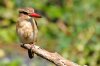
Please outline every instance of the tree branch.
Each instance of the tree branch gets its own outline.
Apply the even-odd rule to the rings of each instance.
[[[79,66],[79,65],[75,63],[65,59],[62,57],[57,53],[56,52],[54,53],[49,52],[43,49],[38,46],[34,45],[32,48],[32,51],[37,55],[53,63],[57,66]],[[31,45],[29,44],[24,44],[24,46],[26,49],[30,49],[31,47]]]

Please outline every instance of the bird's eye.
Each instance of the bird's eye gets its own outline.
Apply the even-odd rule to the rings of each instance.
[[[27,15],[28,15],[28,13],[23,11],[19,12]]]

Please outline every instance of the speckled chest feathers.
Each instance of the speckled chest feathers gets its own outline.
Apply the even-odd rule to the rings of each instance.
[[[16,26],[17,28],[17,33],[21,42],[24,43],[34,43],[36,39],[37,31],[38,33],[36,23],[34,19],[32,18],[21,20],[19,17],[19,19]]]

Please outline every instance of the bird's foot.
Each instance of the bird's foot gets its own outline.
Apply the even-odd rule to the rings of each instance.
[[[30,48],[31,50],[33,46],[34,48],[34,44],[31,44],[31,48]]]
[[[25,49],[27,49],[24,45],[26,44],[21,44],[20,46]]]
[[[28,49],[28,55],[31,60],[34,56],[34,52],[32,52],[32,48],[34,47],[34,44],[21,44],[20,46],[25,49]],[[28,48],[24,47],[27,46],[28,46]]]

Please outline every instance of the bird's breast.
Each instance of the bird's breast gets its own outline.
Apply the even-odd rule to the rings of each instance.
[[[17,32],[20,39],[22,43],[29,43],[33,41],[34,39],[34,32],[33,27],[31,22],[23,21],[24,22],[19,22],[18,26],[17,27]]]

